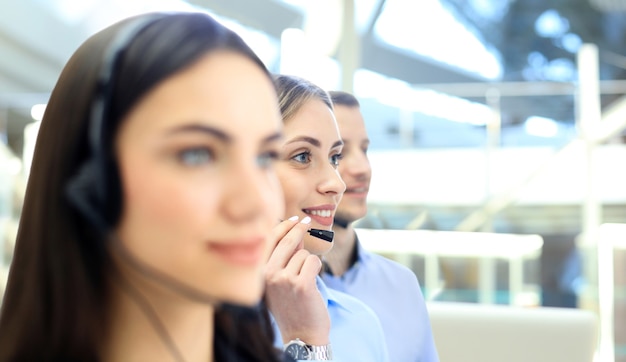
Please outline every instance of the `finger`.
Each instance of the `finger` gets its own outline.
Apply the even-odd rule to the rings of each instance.
[[[296,275],[294,276],[300,275],[303,266],[307,258],[307,257],[311,255],[308,251],[302,249],[294,253],[284,269],[289,275]]]
[[[287,233],[298,223],[299,217],[297,216],[293,216],[288,219],[282,220],[272,230],[270,237],[270,241],[274,243],[273,247],[275,248],[279,241],[284,238]]]
[[[308,229],[309,228],[310,218],[306,217],[300,222],[293,225],[289,231],[285,234],[282,237],[277,243],[268,261],[268,264],[276,265],[280,267],[285,267],[296,251],[302,249],[303,241],[304,236]]]
[[[306,257],[303,263],[300,270],[300,275],[304,278],[315,278],[320,272],[322,267],[322,263],[320,258],[317,255],[311,254]]]

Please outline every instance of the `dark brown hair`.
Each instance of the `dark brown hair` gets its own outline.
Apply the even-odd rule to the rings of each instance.
[[[113,226],[118,221],[123,199],[117,167],[112,152],[112,143],[121,120],[144,95],[165,79],[191,65],[207,53],[222,49],[234,51],[251,59],[266,73],[264,65],[239,37],[206,14],[196,13],[143,14],[121,21],[92,36],[74,53],[64,68],[50,98],[38,135],[7,286],[0,314],[0,361],[33,360],[96,361],[100,359],[98,348],[107,333],[110,293],[107,282],[113,268],[106,243],[106,236],[67,196],[68,184],[74,181],[94,156],[89,132],[93,132],[94,107],[103,106],[102,132],[96,135],[105,153],[104,171],[96,181],[104,185],[104,203],[95,208],[107,226]],[[253,360],[276,360],[276,351],[271,345],[272,334],[270,326],[262,325],[256,314],[246,317],[230,310],[219,310],[216,317],[215,359],[224,360],[234,351]],[[127,32],[130,25],[148,17],[153,17],[120,47],[112,60],[106,58],[122,32]],[[109,71],[110,83],[103,84],[101,77]]]
[[[343,91],[328,91],[329,95],[332,101],[333,105],[341,105],[349,107],[360,107],[360,104],[357,98],[353,95],[347,92]]]

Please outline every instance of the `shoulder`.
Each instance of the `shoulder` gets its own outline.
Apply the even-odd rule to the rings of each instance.
[[[333,300],[333,303],[329,303],[329,310],[333,307],[340,311],[334,315],[352,319],[359,320],[361,324],[367,324],[380,325],[379,318],[372,308],[359,299],[346,293],[328,288],[329,300]]]
[[[403,282],[418,283],[418,280],[414,272],[406,266],[381,255],[371,252],[361,248],[360,253],[362,254],[361,261],[367,269],[378,274],[384,274],[393,275],[394,278],[400,278]]]
[[[329,314],[331,319],[331,343],[334,345],[333,352],[339,360],[344,361],[352,360],[367,361],[387,361],[387,347],[382,325],[380,319],[373,309],[360,300],[348,294],[328,288],[330,300],[334,301],[328,305]],[[354,351],[361,349],[362,358],[355,358]],[[352,356],[352,359],[340,358],[342,356]]]

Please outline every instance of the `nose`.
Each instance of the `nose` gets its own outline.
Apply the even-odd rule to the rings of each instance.
[[[351,152],[344,151],[344,155],[339,165],[339,171],[341,175],[349,175],[353,177],[360,178],[367,178],[371,173],[371,167],[369,161],[366,154],[360,149],[356,150],[351,150]]]
[[[318,191],[323,194],[341,195],[345,192],[346,188],[346,184],[341,177],[337,169],[330,164],[326,164],[323,168],[319,174]]]
[[[277,207],[284,204],[280,190],[275,176],[271,171],[261,168],[253,162],[249,162],[246,164],[240,164],[232,167],[224,181],[224,192],[223,197],[224,213],[226,217],[234,221],[249,221],[264,215],[268,216],[272,215],[273,210],[277,214],[275,218],[280,216]]]

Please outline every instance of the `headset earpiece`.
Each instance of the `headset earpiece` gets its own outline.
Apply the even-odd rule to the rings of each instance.
[[[113,80],[120,55],[124,53],[135,36],[155,21],[164,17],[162,13],[140,18],[132,21],[119,31],[104,53],[104,58],[96,87],[93,101],[90,108],[87,132],[89,157],[68,182],[65,191],[68,202],[91,224],[103,233],[108,233],[113,226],[119,216],[121,205],[121,187],[118,170],[109,158],[107,153],[110,141],[104,139],[111,103],[111,94],[113,90]]]
[[[66,195],[70,204],[76,208],[87,220],[102,232],[107,232],[110,228],[104,216],[104,207],[103,200],[96,189],[96,185],[104,180],[98,180],[97,164],[93,160],[89,160],[80,168],[78,173],[70,179],[66,187]]]

